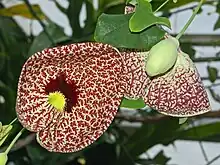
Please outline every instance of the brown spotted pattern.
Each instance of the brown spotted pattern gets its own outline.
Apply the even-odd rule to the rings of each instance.
[[[16,110],[19,120],[23,126],[29,130],[37,133],[37,139],[40,144],[49,151],[58,152],[72,152],[80,150],[92,143],[103,134],[103,132],[107,129],[117,112],[122,97],[123,85],[120,80],[122,68],[121,56],[114,48],[108,45],[99,43],[82,43],[46,49],[31,56],[24,65],[19,80],[17,96]],[[48,96],[45,92],[45,87],[52,79],[56,79],[60,74],[64,74],[66,83],[75,83],[79,94],[77,105],[72,107],[72,112],[59,112],[47,103]]]
[[[198,72],[195,66],[187,54],[180,52],[178,55],[177,61],[174,67],[170,71],[163,75],[152,79],[150,84],[147,89],[147,95],[144,96],[144,100],[148,105],[161,113],[172,116],[183,117],[198,115],[210,111],[210,106],[206,91],[204,87]]]

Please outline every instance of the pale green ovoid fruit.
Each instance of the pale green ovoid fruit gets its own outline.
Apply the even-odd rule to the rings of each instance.
[[[146,59],[145,66],[145,70],[149,76],[156,76],[164,73],[168,71],[175,63],[177,59],[178,52],[179,42],[176,38],[169,36],[169,37],[161,41],[152,47]]]
[[[5,165],[7,163],[8,157],[6,153],[4,152],[2,153],[0,153],[0,165]]]

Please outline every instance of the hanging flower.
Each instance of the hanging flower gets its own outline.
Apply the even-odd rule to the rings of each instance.
[[[137,69],[131,69],[127,68],[128,71],[134,71],[129,74],[133,77],[129,80],[135,79],[137,81],[132,86],[136,88],[129,88],[135,90],[127,90],[126,95],[130,97],[130,98],[142,95],[145,101],[145,103],[159,112],[171,116],[184,117],[193,116],[205,113],[211,110],[211,109],[207,94],[198,72],[194,64],[191,60],[188,55],[182,52],[177,52],[179,45],[178,41],[167,34],[166,34],[163,40],[154,46],[150,52],[144,52],[140,53],[135,51],[128,52],[127,56],[132,53],[132,58],[138,60],[140,65],[135,65]],[[135,10],[135,6],[125,6],[125,14],[133,13]],[[167,54],[166,48],[167,40],[171,47],[167,50],[171,53]],[[144,75],[145,69],[149,76],[157,76],[149,79],[147,75]],[[159,57],[155,56],[157,53],[154,52],[159,52]],[[158,62],[158,58],[161,61],[155,65],[154,63]],[[142,58],[137,57],[141,54]],[[163,60],[167,60],[164,64]],[[162,46],[162,49],[157,47]],[[167,57],[164,57],[164,52]],[[145,63],[142,62],[145,58]],[[128,62],[128,67],[131,66]],[[139,72],[134,72],[137,70]],[[151,54],[151,57],[148,56]]]
[[[188,55],[180,51],[178,54],[177,60],[173,68],[168,72],[161,76],[156,77],[152,79],[150,84],[147,88],[147,93],[144,97],[146,104],[153,108],[161,113],[172,116],[182,117],[186,117],[193,116],[205,113],[211,110],[211,109],[207,94],[198,72],[194,64],[191,60]]]
[[[121,55],[112,47],[106,44],[96,43],[80,43],[59,47],[46,49],[37,53],[29,58],[23,67],[20,77],[18,86],[16,110],[19,120],[23,126],[29,130],[37,133],[37,141],[45,148],[50,151],[57,152],[75,152],[89,145],[99,138],[108,127],[116,115],[123,93],[124,83],[121,79],[122,71]]]

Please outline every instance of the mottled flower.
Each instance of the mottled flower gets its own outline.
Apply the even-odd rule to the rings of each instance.
[[[172,116],[182,117],[186,117],[193,116],[205,113],[211,110],[211,109],[207,94],[198,72],[194,64],[188,55],[180,51],[178,54],[177,60],[173,68],[162,76],[158,76],[152,79],[150,85],[146,88],[147,93],[144,97],[146,104],[153,108],[161,113]]]
[[[98,43],[81,43],[46,49],[31,56],[24,65],[20,77],[18,86],[16,110],[19,120],[23,126],[29,130],[37,133],[37,141],[45,148],[50,151],[59,152],[74,152],[82,149],[92,143],[103,134],[110,124],[117,112],[123,93],[124,83],[121,79],[122,71],[122,62],[121,57],[117,50],[109,45]]]

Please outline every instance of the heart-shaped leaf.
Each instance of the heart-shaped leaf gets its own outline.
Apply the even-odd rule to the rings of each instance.
[[[146,0],[138,0],[138,4],[136,6],[136,10],[134,14],[131,18],[129,22],[129,27],[132,32],[139,32],[153,25],[159,24],[160,25],[164,25],[170,28],[171,28],[170,20],[165,17],[159,17],[155,16],[152,10],[152,7],[150,3]]]
[[[97,24],[94,36],[95,40],[98,42],[106,43],[119,48],[129,48],[144,49],[148,50],[154,45],[157,43],[164,37],[165,31],[156,26],[152,26],[139,33],[132,33],[129,29],[129,19],[131,18],[132,14],[126,14],[114,15],[102,14],[99,18]]]

